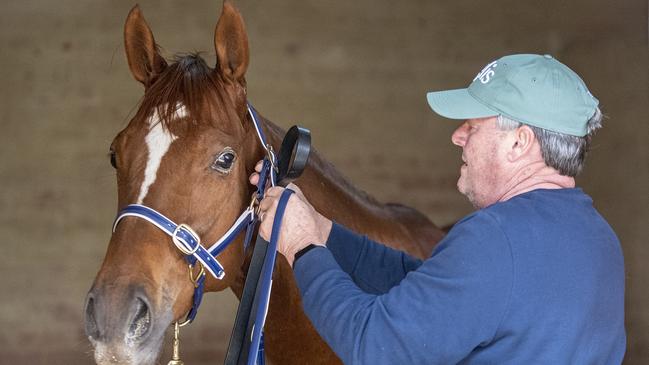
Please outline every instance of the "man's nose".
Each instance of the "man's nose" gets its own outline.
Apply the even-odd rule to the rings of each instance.
[[[451,137],[452,143],[463,148],[466,143],[466,141],[468,133],[468,123],[464,122],[454,131]]]

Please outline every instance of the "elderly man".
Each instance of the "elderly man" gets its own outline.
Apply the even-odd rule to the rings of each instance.
[[[479,209],[458,222],[426,261],[420,261],[361,236],[318,214],[299,191],[289,200],[278,249],[292,263],[306,312],[319,332],[346,364],[620,364],[625,351],[624,306],[624,264],[619,242],[609,225],[593,207],[591,198],[575,185],[574,177],[581,171],[592,134],[602,125],[598,103],[577,74],[549,55],[511,55],[492,62],[478,74],[468,88],[428,93],[428,102],[434,111],[447,118],[465,120],[450,137],[453,143],[462,148],[462,165],[457,187]],[[281,188],[271,188],[260,205],[264,219],[259,232],[268,239]],[[256,184],[259,176],[252,174],[251,183]]]

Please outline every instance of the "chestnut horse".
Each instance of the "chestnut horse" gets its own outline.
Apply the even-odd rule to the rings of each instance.
[[[118,193],[118,210],[132,203],[144,204],[159,211],[176,222],[188,223],[205,242],[214,242],[225,232],[249,203],[254,188],[248,182],[248,177],[264,154],[247,111],[246,82],[244,77],[249,61],[248,41],[242,18],[236,9],[226,0],[215,30],[216,66],[212,70],[199,55],[178,56],[170,65],[160,54],[152,33],[137,5],[132,9],[125,24],[125,47],[129,67],[135,79],[144,85],[144,96],[137,112],[125,129],[118,133],[110,147],[112,163],[116,170]],[[95,349],[95,359],[98,364],[154,364],[159,356],[165,332],[173,322],[183,319],[191,306],[194,287],[188,277],[188,267],[182,255],[163,232],[142,219],[125,218],[112,235],[103,264],[88,294],[86,308],[86,331]],[[410,208],[393,204],[382,204],[356,189],[314,151],[306,169],[297,183],[311,203],[323,214],[372,238],[421,258],[426,257],[443,234],[427,218]],[[280,254],[276,264],[265,338],[266,353],[271,362],[277,364],[333,364],[341,362],[319,336],[302,310],[301,298],[290,267]],[[221,281],[208,275],[205,291],[220,291],[229,288],[241,298],[247,263],[242,241],[241,237],[217,257],[227,273]],[[262,118],[262,127],[270,143],[277,149],[284,133],[278,126]]]

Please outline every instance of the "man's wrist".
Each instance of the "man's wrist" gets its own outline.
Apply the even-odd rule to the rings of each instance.
[[[309,251],[313,248],[318,247],[326,247],[325,243],[323,242],[317,242],[313,240],[310,241],[299,245],[298,244],[298,249],[292,253],[291,258],[289,262],[292,268],[293,267],[297,258],[298,258],[303,255],[308,251]]]
[[[310,244],[296,252],[294,256],[293,265],[303,256],[308,252],[313,249],[317,247],[325,247],[323,246],[322,246],[314,244]]]

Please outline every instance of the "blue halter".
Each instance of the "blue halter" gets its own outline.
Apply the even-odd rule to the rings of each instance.
[[[190,269],[190,277],[195,286],[192,307],[188,313],[185,321],[181,326],[192,322],[195,318],[203,296],[206,272],[215,278],[221,280],[226,274],[223,267],[216,258],[222,251],[228,247],[245,228],[244,251],[254,235],[254,228],[258,218],[256,211],[256,205],[263,199],[266,182],[270,181],[271,186],[276,186],[277,160],[272,148],[267,142],[259,123],[256,110],[248,102],[247,109],[252,121],[261,144],[266,151],[267,155],[264,159],[257,190],[254,194],[250,206],[246,208],[236,221],[220,239],[207,248],[201,244],[200,237],[186,224],[178,224],[153,208],[140,204],[132,204],[127,206],[118,213],[113,224],[113,232],[117,229],[119,222],[126,217],[135,217],[143,219],[154,225],[171,237],[172,243],[184,254]],[[263,325],[267,313],[271,287],[272,268],[275,260],[278,234],[285,206],[292,191],[287,189],[285,194],[281,197],[273,228],[271,240],[272,254],[266,258],[270,263],[268,272],[264,272],[261,283],[263,303],[255,317],[256,328],[253,334],[251,352],[256,350],[257,356],[249,356],[249,364],[264,364],[263,347]],[[194,279],[192,272],[197,261],[202,269]]]
[[[207,248],[201,244],[200,237],[186,224],[177,224],[153,208],[140,204],[131,204],[119,212],[113,224],[113,233],[122,219],[129,216],[141,218],[151,223],[171,237],[172,243],[184,254],[189,266],[190,278],[195,287],[192,306],[182,326],[192,322],[195,318],[203,297],[206,272],[220,280],[226,275],[224,269],[216,257],[232,243],[245,227],[244,251],[247,248],[254,234],[254,229],[259,219],[256,210],[259,202],[263,199],[266,184],[269,180],[271,186],[277,185],[278,162],[272,147],[268,144],[261,128],[256,111],[249,102],[247,108],[259,139],[266,152],[259,178],[257,190],[253,195],[251,203],[222,237]],[[261,304],[256,309],[247,360],[248,365],[265,364],[264,351],[263,329],[268,309],[272,284],[272,273],[276,257],[277,242],[286,205],[293,191],[289,189],[285,189],[279,200],[267,253],[264,259],[257,294]],[[285,170],[289,161],[279,161],[285,164],[278,167],[280,171],[289,175],[295,173],[289,169]],[[201,269],[198,275],[194,278],[193,269],[197,262]],[[306,158],[297,164],[303,170]],[[298,136],[291,133],[292,128],[287,135]],[[301,154],[306,151],[308,157],[308,146]],[[310,135],[307,140],[310,146]]]

